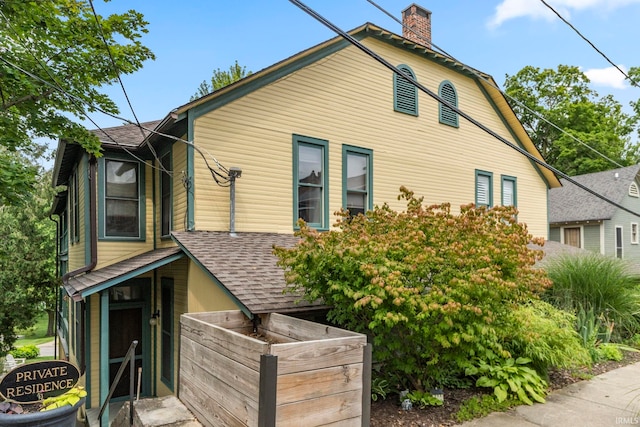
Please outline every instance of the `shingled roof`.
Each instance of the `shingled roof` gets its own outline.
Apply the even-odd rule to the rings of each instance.
[[[563,187],[559,188],[554,188],[549,191],[549,222],[553,224],[557,223],[604,220],[612,218],[618,208],[604,200],[598,198],[564,179],[560,179]],[[630,184],[635,180],[640,170],[640,164],[627,167],[589,174],[579,175],[571,178],[575,181],[617,203],[621,203],[623,199],[628,193]]]
[[[255,314],[273,312],[299,312],[326,307],[319,303],[309,303],[298,295],[284,291],[286,286],[283,269],[276,264],[277,258],[273,253],[273,246],[293,247],[299,239],[291,234],[263,233],[238,233],[235,237],[226,232],[190,231],[192,232],[172,232],[172,237],[194,262],[207,271],[218,284],[224,288],[233,299],[251,313]]]
[[[119,126],[91,130],[91,132],[95,134],[103,145],[116,146],[123,146],[129,148],[137,148],[151,132],[140,128],[135,124],[128,124]],[[160,122],[160,120],[154,120],[156,121],[141,122],[140,124],[142,128],[151,129],[151,130],[155,129]]]

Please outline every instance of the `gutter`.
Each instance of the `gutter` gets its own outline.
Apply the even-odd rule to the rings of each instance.
[[[96,157],[92,155],[89,160],[89,186],[90,210],[89,214],[90,230],[90,263],[80,268],[67,273],[62,277],[62,281],[65,288],[69,289],[69,280],[74,277],[83,273],[87,273],[93,270],[97,264],[97,199],[96,192],[97,162]],[[70,295],[74,301],[81,301],[82,297],[79,295]]]

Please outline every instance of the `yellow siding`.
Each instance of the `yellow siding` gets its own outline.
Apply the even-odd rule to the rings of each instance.
[[[195,143],[209,151],[226,167],[237,166],[244,170],[237,182],[236,201],[236,231],[292,232],[292,133],[329,140],[329,213],[338,210],[342,203],[342,143],[373,150],[373,188],[374,204],[389,203],[392,208],[403,209],[403,204],[396,199],[401,184],[424,196],[426,203],[450,202],[454,210],[475,200],[475,169],[493,172],[494,205],[500,203],[500,174],[517,177],[517,200],[521,219],[535,236],[546,236],[546,186],[536,170],[526,158],[461,118],[459,129],[438,123],[438,103],[422,92],[419,96],[419,117],[393,111],[393,81],[391,72],[354,48],[349,47],[197,119],[194,128]],[[511,135],[476,83],[469,78],[415,55],[373,39],[364,42],[393,64],[407,63],[416,74],[417,80],[436,93],[442,80],[450,80],[457,89],[460,108],[505,138],[512,140]],[[227,230],[229,225],[229,189],[215,185],[200,156],[195,154],[195,225],[198,230]]]
[[[146,224],[145,233],[145,241],[98,241],[98,263],[95,269],[99,269],[112,264],[132,257],[154,249],[154,229],[153,222],[154,218],[153,211],[153,176],[151,166],[145,166],[145,211],[146,215],[145,220]]]
[[[195,263],[189,261],[188,274],[188,301],[187,311],[190,313],[239,309],[237,305],[215,284],[212,281]]]
[[[183,175],[187,173],[187,148],[186,144],[178,142],[173,144],[173,169],[174,173],[173,184],[173,230],[178,231],[186,231],[186,225],[187,193],[182,181]],[[184,135],[182,138],[186,140],[188,136]]]
[[[80,161],[77,166],[78,191],[79,205],[79,235],[80,237],[79,242],[69,242],[69,255],[68,272],[82,267],[86,264],[85,259],[86,231],[85,217],[84,213],[87,208],[85,201],[85,196],[88,190],[85,185],[87,180],[88,170],[86,161]],[[67,204],[67,211],[68,215],[71,215],[71,201],[68,197]],[[70,220],[66,223],[71,224]]]

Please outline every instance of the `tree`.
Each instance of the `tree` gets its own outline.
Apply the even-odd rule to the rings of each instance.
[[[251,70],[247,72],[245,66],[240,66],[236,59],[234,65],[230,66],[228,71],[224,71],[219,68],[213,71],[210,83],[205,80],[201,83],[197,92],[189,99],[192,101],[233,83],[252,74]]]
[[[145,60],[154,58],[152,52],[138,41],[148,25],[141,14],[133,11],[98,18],[98,24],[89,3],[79,0],[23,1],[0,0],[0,122],[0,145],[3,149],[0,155],[11,152],[28,153],[38,149],[35,138],[67,139],[78,142],[91,154],[100,155],[100,144],[96,136],[74,121],[72,117],[84,119],[87,113],[100,109],[113,114],[118,113],[118,108],[110,98],[99,91],[100,87],[115,82],[119,74],[130,74],[141,68]],[[33,185],[34,170],[15,164],[8,174],[0,174],[0,199],[12,202],[15,193],[22,193]]]
[[[60,283],[56,276],[55,241],[55,223],[49,219],[49,212],[54,190],[51,186],[51,172],[38,174],[35,190],[24,197],[20,205],[0,207],[0,273],[0,337],[0,356],[4,355],[12,346],[16,339],[15,328],[24,328],[32,325],[37,314],[44,311],[49,314],[49,331],[53,332],[53,317],[57,290]],[[19,159],[15,162],[29,162],[25,159]]]
[[[421,198],[416,198],[409,190],[402,188],[400,197],[407,200],[407,210],[402,212],[393,211],[386,204],[363,215],[351,217],[343,211],[334,231],[319,233],[300,221],[299,244],[292,249],[278,248],[274,249],[290,289],[300,293],[309,301],[321,300],[331,307],[328,316],[330,320],[346,328],[369,335],[373,343],[374,360],[389,376],[414,389],[440,385],[464,371],[463,367],[476,356],[485,359],[510,357],[508,349],[501,341],[498,329],[511,330],[504,322],[519,304],[536,298],[549,284],[544,272],[532,267],[541,254],[526,248],[531,239],[524,224],[516,223],[514,207],[476,208],[472,205],[462,207],[459,215],[452,214],[448,205],[423,206]]]
[[[536,68],[531,66],[525,67],[513,76],[506,76],[505,91],[508,96],[516,100],[509,100],[511,106],[541,154],[550,165],[569,175],[585,174],[615,168],[615,164],[579,142],[583,142],[623,167],[636,163],[640,160],[638,145],[632,142],[632,136],[637,126],[638,115],[630,115],[623,112],[622,105],[610,95],[602,97],[588,86],[590,79],[575,66],[558,65],[557,70]],[[548,121],[540,120],[539,116],[545,117]]]

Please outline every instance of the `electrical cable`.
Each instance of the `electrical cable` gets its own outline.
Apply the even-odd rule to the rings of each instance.
[[[560,176],[570,183],[576,186],[598,198],[616,207],[640,218],[640,214],[614,201],[576,181],[569,176],[543,161],[539,159],[527,151],[504,138],[469,115],[436,94],[414,79],[409,75],[396,67],[350,35],[298,0],[289,0],[289,1],[363,52],[387,68],[408,81],[423,92],[435,100],[446,106],[483,131],[526,157],[533,162]]]
[[[544,0],[539,0],[549,9],[561,20],[567,25],[575,32],[597,52],[611,65],[624,75],[626,79],[630,82],[632,86],[640,87],[640,85],[633,79],[624,71],[617,65],[605,54],[599,49],[585,36],[574,26],[567,20],[563,17],[550,5]]]
[[[440,51],[444,55],[459,64],[487,84],[499,91],[501,94],[517,104],[524,109],[552,127],[611,163],[618,167],[624,166],[607,156],[578,138],[547,119],[541,114],[529,107],[521,101],[511,96],[498,87],[495,83],[483,75],[478,71],[459,60],[440,47],[417,32],[412,28],[407,26],[403,22],[372,0],[366,0],[371,4],[377,8],[402,26],[402,28],[409,31],[421,39],[429,42],[431,46]]]

